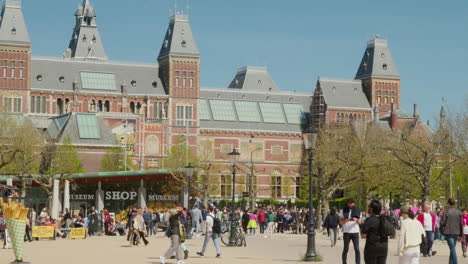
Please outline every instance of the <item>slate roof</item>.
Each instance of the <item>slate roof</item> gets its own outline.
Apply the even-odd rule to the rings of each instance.
[[[90,4],[88,0],[84,0],[82,6],[78,8],[75,13],[76,19],[76,24],[71,37],[68,48],[64,54],[64,58],[86,59],[97,60],[107,60],[107,57],[105,53],[100,35],[98,31],[96,21],[94,9]]]
[[[1,15],[0,30],[0,43],[5,44],[27,45],[31,45],[31,43],[27,28],[24,19],[21,6],[21,0],[5,0],[3,6]]]
[[[317,85],[318,92],[322,92],[325,102],[328,108],[357,108],[371,111],[371,107],[362,89],[362,84],[360,80],[349,80],[327,79],[319,78]]]
[[[159,57],[162,57],[168,55],[191,56],[199,56],[200,54],[193,36],[189,21],[188,15],[178,15],[180,14],[170,17],[169,25],[162,46],[160,50]]]
[[[220,100],[232,102],[232,108],[234,121],[215,120],[213,113],[213,109],[210,103],[207,104],[207,109],[209,112],[206,119],[200,119],[200,125],[201,129],[215,129],[230,130],[253,131],[261,131],[282,132],[301,133],[306,126],[308,121],[309,109],[312,97],[308,94],[303,94],[283,91],[279,91],[267,93],[253,92],[249,90],[237,89],[214,89],[202,88],[201,93],[200,100],[213,101]],[[256,110],[260,116],[260,121],[240,121],[239,116],[241,113],[234,102],[249,102],[254,103]],[[281,120],[276,120],[275,123],[265,121],[265,115],[270,113],[263,113],[261,103],[276,103],[280,105],[277,113]],[[291,122],[291,115],[288,120],[288,114],[285,105],[292,106],[298,105],[302,111],[297,118],[301,119],[300,123]],[[269,110],[264,107],[263,110]]]
[[[161,82],[158,76],[158,64],[124,63],[112,61],[94,61],[72,60],[57,58],[33,57],[31,63],[31,86],[33,90],[73,91],[73,81],[78,81],[81,92],[89,92],[111,94],[121,94],[121,86],[124,82],[129,95],[152,95],[157,96],[166,95]],[[81,74],[82,72],[101,73],[110,73],[115,75],[115,90],[83,89]],[[63,76],[63,82],[59,78]],[[133,80],[135,85],[131,85]]]
[[[241,89],[245,91],[266,92],[274,91],[279,91],[279,89],[269,74],[266,67],[258,67],[246,66],[248,67],[239,68],[237,74],[231,82],[228,88],[237,89]]]
[[[95,114],[73,113],[68,113],[68,114],[52,118],[51,119],[52,121],[48,128],[46,132],[46,136],[48,140],[56,140],[57,143],[63,143],[64,139],[68,137],[71,139],[71,143],[76,146],[114,146],[118,145],[117,139],[116,139],[111,130],[104,122],[100,117],[96,117],[97,121],[97,128],[99,132],[99,138],[92,139],[90,138],[80,138],[80,129],[84,129],[79,126],[77,119],[77,115],[92,115],[96,116]]]
[[[400,79],[400,74],[396,66],[389,50],[387,40],[381,39],[376,38],[368,41],[366,51],[365,51],[361,62],[356,75],[355,79],[377,78],[396,79]]]

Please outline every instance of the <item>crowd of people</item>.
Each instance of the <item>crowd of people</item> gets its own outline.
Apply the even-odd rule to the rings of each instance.
[[[450,251],[449,264],[458,264],[456,249],[456,243],[461,241],[463,257],[467,258],[468,232],[468,209],[459,210],[455,206],[455,200],[450,198],[446,209],[433,212],[431,203],[425,203],[422,208],[411,208],[404,206],[397,211],[383,210],[382,204],[376,199],[369,204],[367,212],[361,212],[353,199],[349,199],[346,207],[339,212],[333,208],[323,221],[322,226],[328,233],[333,248],[335,246],[341,229],[343,242],[342,263],[346,264],[349,247],[352,241],[355,254],[355,264],[361,264],[361,254],[359,244],[361,238],[366,239],[364,250],[364,260],[366,264],[385,264],[388,254],[388,239],[394,239],[398,241],[399,264],[418,264],[421,256],[430,257],[438,254],[433,249],[434,240],[438,239],[447,243]]]
[[[460,211],[456,208],[454,199],[448,199],[448,208],[434,212],[431,204],[427,203],[421,208],[404,207],[394,211],[383,209],[381,203],[376,200],[370,203],[367,211],[363,212],[357,207],[353,199],[349,199],[347,205],[341,209],[332,208],[329,213],[320,224],[323,232],[329,236],[331,247],[335,247],[338,240],[343,239],[342,263],[346,264],[349,248],[352,241],[355,254],[355,264],[361,264],[360,239],[365,239],[364,256],[365,263],[378,264],[386,263],[388,252],[388,239],[398,240],[398,251],[401,264],[412,264],[419,263],[420,256],[429,257],[438,253],[432,249],[434,240],[446,241],[450,251],[449,264],[457,264],[456,243],[461,241],[463,256],[467,258],[468,234],[468,209]],[[185,244],[185,239],[192,236],[197,237],[204,236],[204,242],[200,251],[196,253],[200,256],[204,256],[209,243],[213,241],[217,258],[221,257],[220,244],[219,239],[232,227],[231,211],[228,207],[218,208],[211,203],[206,209],[196,205],[190,210],[183,208],[176,203],[173,208],[161,210],[131,207],[121,213],[117,218],[106,209],[99,211],[93,206],[86,214],[83,209],[72,215],[67,208],[57,219],[52,219],[46,207],[38,215],[32,208],[27,223],[25,241],[32,241],[31,230],[33,226],[54,226],[57,237],[66,238],[70,228],[86,228],[88,236],[104,234],[109,236],[126,235],[130,246],[139,246],[142,241],[145,246],[149,244],[148,237],[157,235],[159,229],[164,231],[166,237],[170,238],[170,246],[160,258],[162,264],[169,258],[176,258],[177,264],[181,264],[190,256]],[[309,217],[308,209],[290,208],[282,207],[276,208],[265,206],[247,210],[235,209],[235,223],[245,235],[259,235],[269,239],[276,233],[302,234],[307,232]],[[5,226],[0,216],[0,229]]]

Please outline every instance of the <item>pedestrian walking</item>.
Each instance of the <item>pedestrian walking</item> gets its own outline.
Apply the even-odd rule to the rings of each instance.
[[[249,218],[248,227],[250,234],[254,234],[256,233],[257,225],[258,220],[256,212],[252,212],[254,213],[249,213]]]
[[[250,221],[249,212],[246,210],[245,210],[241,218],[242,226],[244,233],[247,234],[247,230],[249,221]]]
[[[192,220],[192,233],[194,233],[198,238],[200,231],[200,225],[202,218],[202,214],[197,205],[195,205],[191,212]]]
[[[218,241],[219,234],[221,233],[221,224],[220,220],[215,217],[213,208],[209,208],[207,217],[206,222],[206,232],[204,243],[201,252],[196,252],[200,256],[204,256],[206,250],[208,245],[209,240],[212,239],[217,253],[216,257],[219,258],[221,257],[220,252],[220,247]]]
[[[457,256],[456,251],[456,244],[458,239],[463,235],[462,216],[461,212],[455,206],[456,202],[454,198],[449,198],[448,203],[449,207],[444,211],[442,215],[440,224],[441,232],[445,237],[450,250],[449,264],[458,264]]]
[[[143,217],[146,228],[146,233],[149,237],[150,236],[154,234],[153,230],[154,230],[153,226],[153,222],[152,221],[153,215],[151,211],[146,207],[145,208],[143,213]]]
[[[267,227],[267,215],[264,208],[260,208],[262,209],[259,211],[257,216],[260,228],[260,234],[264,234]]]
[[[274,230],[275,221],[276,219],[276,215],[275,217],[276,212],[270,211],[269,211],[267,216],[268,226],[267,224],[266,235],[263,237],[267,238],[267,237],[271,238],[273,234]]]
[[[422,225],[426,233],[427,241],[427,245],[426,252],[422,252],[424,257],[433,256],[437,253],[436,251],[432,251],[432,248],[434,240],[434,236],[436,224],[436,218],[434,213],[432,212],[431,207],[432,207],[431,203],[426,203],[424,204],[423,213],[419,214],[417,219]]]
[[[461,238],[463,257],[466,258],[467,258],[468,237],[468,208],[464,208],[466,209],[463,209],[462,216],[463,231],[462,240]]]
[[[165,264],[166,258],[169,258],[175,254],[177,260],[176,264],[183,264],[184,253],[181,244],[181,234],[180,230],[181,224],[179,219],[182,214],[182,211],[178,211],[175,209],[171,209],[169,212],[170,215],[169,220],[169,224],[167,232],[166,231],[167,236],[171,238],[171,243],[169,249],[165,253],[160,259],[161,264]]]
[[[403,219],[401,222],[400,230],[400,234],[398,244],[399,260],[399,264],[419,264],[420,254],[420,247],[426,234],[425,229],[421,226],[420,221],[414,220],[415,216],[414,212],[409,209],[409,207],[402,207],[400,210],[400,215]]]
[[[136,233],[135,237],[136,241],[134,244],[134,245],[138,245],[139,238],[140,239],[142,239],[145,245],[145,246],[149,244],[145,237],[146,235],[146,228],[145,221],[143,217],[144,212],[143,211],[142,209],[139,209],[133,223],[133,226],[134,230]]]
[[[382,204],[378,200],[374,200],[369,204],[368,209],[369,216],[366,220],[362,227],[362,237],[366,239],[365,247],[364,252],[364,259],[366,264],[385,264],[387,259],[388,251],[388,238],[395,234],[395,229],[393,221],[391,217],[385,215],[381,215],[382,208]]]
[[[326,228],[328,232],[331,243],[331,247],[335,247],[336,245],[337,238],[337,234],[339,223],[339,217],[336,213],[336,209],[332,208],[327,216],[324,221],[324,228]]]
[[[359,237],[360,229],[359,225],[362,223],[360,218],[361,214],[360,210],[355,204],[354,199],[349,199],[346,207],[342,211],[340,215],[340,223],[343,227],[343,232],[344,248],[342,254],[342,263],[347,264],[347,256],[349,249],[349,245],[352,240],[354,248],[355,254],[355,260],[356,264],[360,264],[360,260]]]

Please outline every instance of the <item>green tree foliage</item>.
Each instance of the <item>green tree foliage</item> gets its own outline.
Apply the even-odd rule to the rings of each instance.
[[[132,165],[132,161],[129,156],[125,157],[125,151],[120,147],[111,147],[109,148],[108,148],[103,158],[101,163],[101,167],[100,171],[104,172],[123,171],[129,170],[133,170],[136,168]],[[126,162],[124,162],[125,160],[126,158]]]

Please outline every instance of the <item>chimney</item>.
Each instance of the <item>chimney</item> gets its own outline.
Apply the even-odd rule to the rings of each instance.
[[[391,106],[391,125],[392,129],[394,129],[395,131],[398,121],[398,116],[396,106],[396,104],[392,103]]]
[[[430,122],[431,121],[427,120],[427,126],[430,126]]]
[[[418,106],[417,104],[414,104],[414,111],[413,115],[415,123],[417,120],[418,122],[419,117]]]

